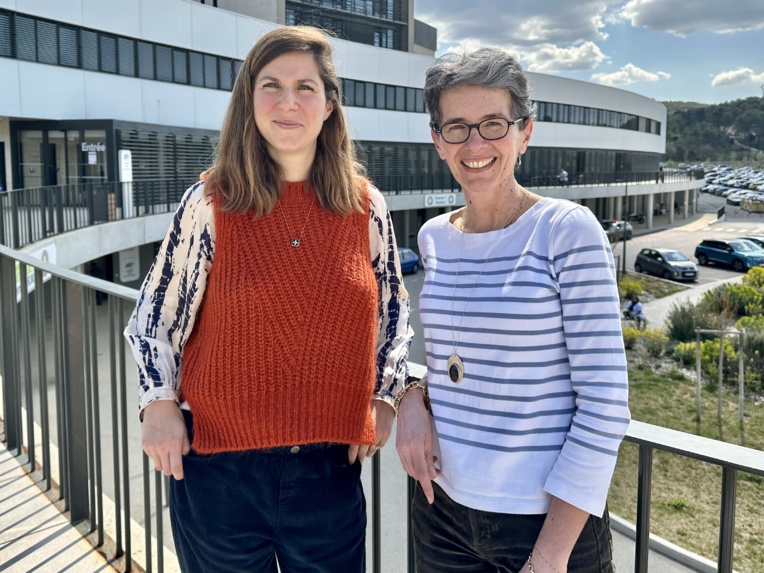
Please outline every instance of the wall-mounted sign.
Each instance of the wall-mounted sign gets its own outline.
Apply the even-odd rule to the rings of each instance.
[[[95,143],[81,142],[81,150],[84,152],[102,152],[106,150],[105,144],[101,143]]]
[[[129,183],[133,181],[133,175],[131,151],[123,149],[118,151],[119,181],[123,183]]]
[[[40,259],[45,262],[56,264],[57,260],[56,253],[56,244],[51,244],[36,250],[28,252],[29,255]],[[27,292],[30,293],[34,291],[35,287],[35,268],[27,265],[26,272],[26,278]],[[20,265],[17,261],[15,265],[16,287],[16,299],[18,303],[21,299],[21,278]],[[51,277],[50,273],[43,272],[42,276],[43,282],[47,282]]]
[[[139,248],[137,247],[119,251],[119,266],[120,272],[119,277],[121,282],[124,283],[132,282],[141,278],[140,273],[140,263]]]
[[[456,205],[457,194],[450,193],[448,194],[430,194],[424,195],[424,206],[428,208],[431,207],[451,207]]]

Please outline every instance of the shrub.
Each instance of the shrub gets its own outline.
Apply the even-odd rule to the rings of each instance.
[[[674,349],[673,354],[673,358],[678,361],[684,366],[690,366],[694,364],[696,359],[696,342],[684,342],[677,345]]]
[[[695,332],[695,328],[708,329],[716,328],[717,322],[716,317],[710,314],[704,309],[702,304],[695,304],[688,300],[674,303],[669,311],[667,319],[667,331],[669,337],[673,340],[680,342],[685,342],[694,341],[696,337]],[[701,338],[708,338],[712,335],[701,335]]]
[[[643,291],[643,286],[640,281],[627,279],[621,280],[618,286],[619,290],[619,294],[622,299],[629,299],[633,296],[639,296]]]
[[[726,297],[730,312],[734,313],[738,316],[753,315],[758,315],[762,314],[762,294],[758,289],[752,286],[731,284],[726,286]]]
[[[742,279],[743,285],[750,286],[759,289],[764,289],[764,268],[760,267],[753,267]]]
[[[625,349],[629,350],[633,350],[636,346],[641,334],[639,330],[629,326],[623,327],[623,335],[624,345]]]
[[[718,378],[719,340],[720,339],[703,340],[701,342],[701,371],[712,382],[716,382]],[[674,358],[686,367],[694,365],[696,360],[696,343],[692,342],[685,342],[676,346],[673,353]],[[724,343],[724,363],[725,373],[728,377],[733,371],[737,372],[737,353],[731,340],[725,338]]]
[[[735,314],[735,310],[733,310],[733,304],[729,296],[727,289],[727,285],[720,285],[704,293],[703,296],[702,301],[706,308],[708,313],[715,315],[731,314]]]
[[[641,333],[642,342],[647,353],[651,356],[657,358],[663,355],[666,346],[668,342],[668,338],[665,334],[663,329],[656,329],[650,328]]]
[[[757,315],[753,316],[743,316],[735,323],[735,327],[739,329],[744,329],[747,333],[754,332],[764,332],[764,315]]]

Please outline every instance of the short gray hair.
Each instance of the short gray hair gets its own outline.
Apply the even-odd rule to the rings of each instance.
[[[513,119],[535,117],[536,109],[530,98],[530,89],[527,76],[516,59],[502,49],[491,47],[485,47],[477,50],[446,54],[427,70],[423,96],[431,121],[431,127],[440,128],[441,120],[439,105],[442,95],[451,88],[461,85],[466,85],[506,90],[510,98]],[[524,129],[526,122],[521,122],[519,128]]]

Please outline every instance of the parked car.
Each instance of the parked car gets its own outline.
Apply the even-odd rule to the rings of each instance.
[[[760,248],[764,249],[764,235],[756,234],[752,234],[754,235],[748,235],[740,238],[756,243]]]
[[[602,220],[601,224],[608,238],[611,243],[619,241],[625,237],[626,240],[632,239],[633,233],[633,228],[631,224],[622,220]]]
[[[705,265],[711,262],[721,264],[730,265],[735,271],[742,272],[756,266],[764,266],[764,250],[755,243],[744,239],[704,239],[695,249],[694,255],[700,265]]]
[[[640,251],[636,258],[634,266],[636,272],[640,273],[644,272],[658,276],[666,279],[682,281],[696,281],[698,277],[697,265],[679,251],[671,249],[657,248],[645,248]]]
[[[417,273],[420,266],[420,260],[418,255],[412,250],[408,248],[398,248],[398,252],[402,273]]]

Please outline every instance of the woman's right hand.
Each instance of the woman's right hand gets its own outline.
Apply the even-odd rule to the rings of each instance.
[[[428,502],[432,504],[434,500],[434,492],[431,481],[438,476],[440,472],[433,466],[436,460],[433,455],[433,435],[431,417],[424,405],[422,389],[415,389],[406,393],[399,406],[396,439],[396,448],[405,471],[420,483]]]
[[[152,460],[157,471],[161,471],[167,476],[173,475],[176,480],[183,480],[183,472],[182,457],[190,452],[190,447],[183,415],[177,403],[172,400],[156,400],[147,406],[143,411],[142,436],[142,447],[144,451]]]

